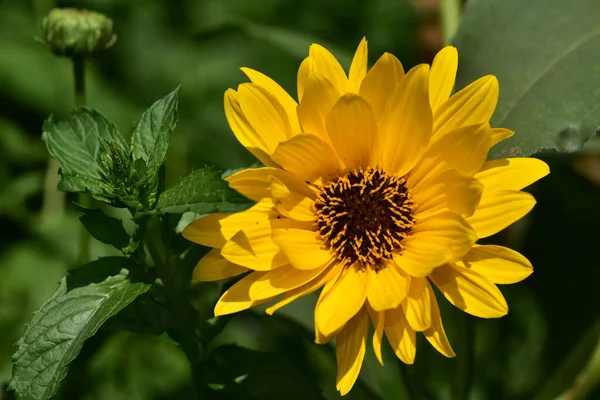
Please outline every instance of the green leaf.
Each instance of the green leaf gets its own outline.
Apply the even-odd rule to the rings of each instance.
[[[150,285],[128,269],[135,267],[127,259],[119,257],[108,257],[97,260],[71,272],[68,276],[62,279],[59,287],[52,297],[45,302],[34,316],[17,344],[18,348],[13,357],[13,376],[9,388],[16,391],[17,398],[25,400],[42,400],[49,399],[56,393],[60,383],[66,375],[69,363],[75,359],[82,347],[85,340],[94,335],[104,322],[130,303],[138,296],[148,290]]]
[[[156,176],[160,167],[165,160],[171,137],[171,134],[175,127],[177,120],[178,96],[178,88],[166,96],[156,102],[143,113],[140,120],[136,126],[132,135],[132,141],[131,145],[133,158],[134,162],[138,160],[143,160],[144,170],[139,174],[149,180],[153,180]]]
[[[172,213],[181,214],[185,212],[194,212],[198,214],[206,214],[216,212],[234,212],[243,210],[249,207],[253,203],[229,187],[227,182],[221,179],[221,174],[210,167],[205,167],[207,168],[195,170],[185,177],[175,186],[162,193],[158,201],[157,210],[160,213]]]
[[[123,148],[126,146],[124,140],[117,130],[116,126],[97,111],[89,108],[84,107],[74,110],[68,120],[56,122],[52,115],[44,124],[42,138],[45,142],[51,156],[57,160],[62,169],[61,174],[78,176],[83,178],[99,180],[110,175],[109,166],[102,159],[102,154],[106,152],[111,143],[115,143]]]
[[[74,204],[76,211],[81,222],[92,236],[103,243],[111,245],[120,250],[122,250],[128,246],[130,241],[130,237],[124,228],[121,220],[109,216],[99,209],[93,209],[84,207],[78,204]]]
[[[490,158],[526,156],[545,149],[556,149],[560,151],[573,151],[579,149],[596,131],[600,123],[600,92],[594,83],[600,81],[600,54],[597,50],[600,46],[600,28],[594,2],[589,0],[558,1],[536,0],[525,1],[519,0],[480,0],[468,2],[459,30],[453,42],[459,50],[460,58],[457,87],[461,88],[483,75],[493,74],[498,77],[500,85],[500,99],[491,125],[516,130],[515,136],[500,143],[491,150]]]
[[[100,180],[84,176],[76,175],[63,175],[57,186],[58,190],[69,192],[81,192],[89,194],[98,200],[106,202],[110,202],[112,196],[113,188],[112,186]]]

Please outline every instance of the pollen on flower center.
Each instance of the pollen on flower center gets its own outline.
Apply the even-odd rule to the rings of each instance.
[[[384,268],[386,260],[402,248],[401,242],[407,235],[416,221],[413,215],[413,203],[409,195],[405,178],[386,174],[382,169],[370,167],[364,170],[355,170],[334,180],[322,188],[315,202],[318,231],[324,243],[344,265],[349,266],[356,263],[360,268],[368,267],[378,270]]]

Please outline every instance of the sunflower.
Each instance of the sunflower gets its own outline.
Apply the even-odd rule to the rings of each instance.
[[[514,134],[511,130],[489,127],[499,94],[498,80],[492,75],[482,77],[451,96],[459,57],[454,47],[446,47],[437,54],[431,66],[421,64],[405,73],[400,60],[387,52],[368,70],[366,39],[361,40],[347,75],[331,52],[314,43],[299,68],[297,80],[298,102],[269,77],[249,68],[241,68],[251,81],[225,92],[225,116],[237,138],[265,167],[245,169],[227,178],[230,186],[257,203],[240,213],[208,215],[190,224],[182,234],[189,240],[213,248],[199,261],[192,276],[198,281],[213,281],[248,273],[223,294],[213,310],[216,316],[234,313],[275,300],[267,310],[269,314],[300,297],[321,289],[314,315],[316,343],[327,343],[336,337],[337,389],[345,395],[357,379],[366,351],[370,321],[374,326],[373,350],[382,365],[381,347],[384,335],[398,358],[409,365],[415,361],[416,332],[421,332],[434,348],[449,358],[455,355],[445,333],[432,284],[455,306],[472,315],[488,319],[504,316],[509,308],[497,285],[519,282],[533,272],[530,262],[518,252],[499,246],[476,244],[477,240],[493,235],[529,213],[536,199],[520,190],[549,173],[547,164],[535,158],[511,158],[485,162],[490,147]]]

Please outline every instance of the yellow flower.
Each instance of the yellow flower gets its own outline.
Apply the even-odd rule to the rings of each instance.
[[[270,78],[246,67],[242,69],[251,81],[225,93],[225,113],[236,138],[266,166],[262,168],[246,169],[227,178],[230,186],[258,203],[242,213],[209,215],[191,223],[183,233],[189,240],[214,248],[195,266],[194,279],[212,281],[250,272],[223,294],[214,310],[217,316],[236,312],[277,299],[267,310],[269,314],[300,297],[322,288],[315,311],[316,343],[326,343],[335,337],[338,365],[337,388],[344,395],[352,388],[360,370],[366,350],[369,321],[374,324],[373,349],[380,362],[383,333],[396,354],[404,363],[413,363],[416,350],[416,332],[421,332],[436,349],[448,358],[455,355],[446,337],[431,282],[450,302],[467,313],[487,319],[505,315],[509,307],[496,285],[519,282],[533,272],[528,259],[505,247],[475,244],[477,240],[494,234],[526,215],[536,203],[532,195],[519,191],[549,173],[547,164],[532,157],[485,161],[490,147],[514,133],[488,125],[497,102],[499,88],[495,76],[484,76],[450,97],[458,63],[457,49],[448,46],[438,53],[432,65],[418,65],[406,73],[397,58],[387,52],[367,72],[367,41],[362,39],[347,75],[331,53],[314,43],[298,71],[298,103]]]

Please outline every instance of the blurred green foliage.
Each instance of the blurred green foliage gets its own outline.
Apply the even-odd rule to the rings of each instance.
[[[179,120],[166,160],[169,187],[194,168],[213,165],[222,170],[247,166],[256,160],[237,143],[225,120],[222,103],[224,91],[246,80],[238,68],[244,65],[262,71],[295,94],[296,69],[312,42],[324,43],[346,64],[362,36],[368,36],[372,63],[384,50],[396,54],[407,68],[430,59],[431,49],[423,33],[428,17],[418,1],[394,0],[303,1],[265,0],[257,4],[246,0],[92,0],[70,1],[34,0],[0,0],[0,315],[0,385],[10,380],[13,346],[36,309],[54,292],[62,275],[75,265],[79,222],[74,208],[42,215],[47,154],[41,138],[42,123],[49,114],[65,117],[74,104],[69,60],[56,58],[34,39],[42,16],[53,6],[72,6],[100,11],[113,18],[119,41],[111,50],[88,61],[88,104],[116,123],[120,131],[128,136],[138,115],[157,99],[181,83]],[[529,256],[537,271],[524,283],[503,290],[512,311],[502,320],[476,320],[440,301],[446,330],[459,357],[447,360],[420,338],[415,366],[401,366],[384,345],[385,368],[380,367],[369,349],[360,380],[347,399],[398,399],[407,391],[427,399],[458,399],[456,382],[473,381],[471,399],[530,399],[540,393],[539,400],[554,398],[572,385],[597,341],[582,338],[597,338],[597,283],[600,278],[595,243],[600,222],[598,164],[586,163],[575,169],[581,155],[544,155],[553,173],[533,188],[539,205],[526,221],[490,241],[507,244]],[[161,312],[150,314],[140,305],[126,309],[87,342],[56,398],[65,399],[187,399],[192,391],[186,357],[169,339],[148,334],[163,331]],[[264,368],[241,386],[263,398],[277,398],[281,385],[300,385],[306,390],[319,389],[328,400],[339,397],[334,386],[336,367],[333,348],[312,343],[312,295],[281,310],[279,316],[269,317],[258,311],[247,311],[230,319],[212,346],[233,344],[244,347],[220,347],[213,368],[201,372],[213,389],[212,398],[230,398],[236,393],[219,392],[219,386],[248,372],[265,359],[276,369],[290,371],[290,381],[275,378]],[[200,320],[208,320],[221,286],[205,282],[193,286],[191,295],[201,311]],[[200,254],[197,248],[189,253],[180,277],[185,280]],[[94,240],[92,256],[116,255],[115,250]],[[148,329],[114,333],[110,327],[126,328],[133,318]],[[125,214],[112,210],[112,216],[123,220],[126,231],[132,228]],[[164,301],[148,291],[143,299],[155,305]],[[591,145],[585,160],[595,160],[600,152]],[[247,352],[246,348],[267,353]]]

